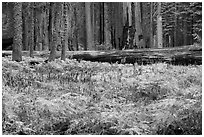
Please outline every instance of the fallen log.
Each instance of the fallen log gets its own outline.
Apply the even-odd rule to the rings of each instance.
[[[132,64],[136,63],[140,65],[143,64],[143,65],[161,62],[164,62],[169,63],[175,65],[201,65],[202,63],[202,47],[198,46],[196,46],[190,45],[192,46],[177,47],[173,48],[153,49],[128,50],[116,51],[109,51],[101,53],[97,55],[87,54],[89,53],[77,54],[73,55],[72,58],[79,60],[93,61],[102,62],[117,63],[115,62],[122,63],[127,63]]]
[[[202,65],[202,48],[203,47],[199,46],[189,45],[191,46],[175,47],[171,48],[153,49],[144,49],[124,50],[104,51],[66,51],[66,58],[70,58],[74,59],[81,60],[96,62],[123,63],[127,63],[132,64],[136,63],[140,65],[150,64],[154,63],[163,62],[169,63],[175,65]],[[34,51],[34,56],[42,57],[44,58],[48,58],[49,56],[49,51]],[[3,51],[1,56],[7,56],[12,54],[12,52],[10,51]],[[29,56],[29,52],[28,51],[24,51],[22,52],[23,56]],[[57,52],[56,58],[60,58],[61,53],[62,52],[58,51]]]

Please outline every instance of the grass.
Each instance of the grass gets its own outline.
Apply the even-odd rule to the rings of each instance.
[[[32,60],[44,60],[41,58],[35,58],[23,57],[23,61],[19,63],[11,61],[10,57],[2,58],[2,71],[3,75],[2,86],[2,129],[4,135],[28,134],[31,135],[88,135],[88,134],[95,135],[150,135],[163,134],[180,135],[178,134],[189,135],[202,134],[202,66],[175,66],[163,63],[147,65],[114,64],[72,60],[68,59],[65,61],[58,60],[48,63],[41,63],[33,66],[28,63]]]

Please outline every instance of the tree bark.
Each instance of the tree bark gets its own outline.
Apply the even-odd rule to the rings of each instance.
[[[50,39],[51,48],[50,55],[48,60],[51,61],[55,60],[56,52],[57,37],[56,26],[55,12],[56,8],[56,3],[52,3],[51,1],[50,8],[51,19],[50,17],[51,29],[50,35],[51,41]]]
[[[174,45],[173,43],[174,47],[177,47],[177,13],[176,15],[177,11],[177,5],[175,1],[175,8],[174,19],[175,23],[174,26],[175,24],[174,29]]]
[[[158,41],[157,46],[158,48],[162,48],[163,46],[163,40],[162,27],[162,23],[161,8],[161,2],[159,2],[157,8],[158,8],[157,11],[158,15],[157,16],[157,43]]]
[[[104,44],[104,4],[105,3],[101,2],[99,4],[99,16],[100,14],[99,19],[100,24],[99,27],[99,44]]]
[[[28,24],[29,20],[29,16],[28,18],[29,14],[29,12],[28,8],[30,7],[30,3],[26,3],[25,7],[26,9],[27,10],[23,10],[23,29],[24,33],[23,38],[23,50],[29,50],[29,22]]]
[[[105,42],[106,46],[112,47],[111,46],[111,40],[110,25],[110,20],[109,9],[110,11],[109,7],[109,3],[105,2],[104,5],[104,22],[105,20],[104,26],[105,40]]]
[[[43,24],[44,26],[43,21],[43,11],[41,8],[40,12],[39,21],[39,43],[38,47],[39,45],[39,50],[42,51],[43,47],[42,49],[43,39]]]
[[[86,28],[86,41],[87,49],[89,50],[93,50],[93,36],[92,32],[91,19],[91,3],[89,2],[85,2],[85,14]]]
[[[183,19],[183,45],[187,45],[187,20],[185,19]]]
[[[78,25],[78,20],[77,20],[77,10],[76,7],[74,8],[74,13],[73,13],[74,15],[73,16],[74,16],[74,25],[75,25],[75,32],[74,32],[74,45],[76,48],[77,51],[79,50],[79,45],[78,45],[78,30],[79,28],[78,27],[79,25]],[[94,30],[94,29],[93,30]],[[93,32],[94,32],[94,31]]]
[[[139,36],[142,35],[143,35],[142,30],[141,19],[141,15],[140,2],[136,2],[134,3],[135,5],[135,17],[136,21],[135,22],[135,30],[136,28],[135,37],[135,42],[134,42],[137,47],[138,48],[142,48],[142,46],[138,44],[140,43]]]
[[[94,34],[93,32],[94,36],[94,42],[96,45],[100,44],[100,32],[99,34],[100,30],[100,9],[99,11],[100,3],[98,2],[94,2],[94,15],[93,19],[94,17],[93,22],[94,24],[93,27]]]
[[[13,13],[14,17],[14,35],[13,44],[14,42],[13,46],[12,59],[14,61],[22,61],[22,3],[20,2],[15,2],[14,5],[14,10],[13,8],[14,15]]]
[[[30,28],[30,44],[29,49],[30,53],[30,57],[33,57],[34,43],[35,45],[34,36],[34,18],[35,20],[34,13],[34,3],[31,3],[30,6],[30,11],[31,9],[30,14],[30,19],[31,23]]]
[[[114,17],[115,27],[116,25],[115,30],[115,37],[116,49],[122,49],[122,40],[123,28],[123,24],[122,19],[123,21],[123,16],[122,12],[124,11],[121,10],[123,6],[123,3],[118,2],[114,4],[116,5],[114,6],[116,6],[114,10],[114,15],[115,13]]]
[[[133,42],[131,42],[134,36],[135,31],[134,30],[135,27],[133,29],[132,24],[133,24],[132,21],[132,9],[131,2],[127,2],[123,3],[123,12],[126,12],[121,15],[126,16],[124,17],[123,18],[123,23],[125,20],[125,23],[123,27],[122,40],[122,49],[127,49],[132,48]],[[134,20],[134,24],[135,26],[135,21]],[[134,34],[131,34],[132,33]]]
[[[62,7],[61,9],[62,4],[58,2],[56,3],[54,4],[56,4],[55,15],[55,21],[56,21],[55,25],[55,29],[57,40],[56,38],[57,42],[56,40],[56,45],[59,51],[61,47],[62,45],[61,40],[62,34],[61,36],[62,32],[61,34],[62,28],[61,29],[62,19],[63,21],[61,14]]]
[[[131,18],[130,16],[131,20],[131,26],[129,28],[129,48],[132,49],[136,46],[134,44],[135,38],[135,31],[136,33],[135,24],[135,19],[136,21],[135,16],[135,6],[133,2],[130,3],[131,7]]]
[[[35,41],[36,39],[35,46],[35,50],[40,51],[42,50],[41,37],[42,39],[41,31],[42,27],[41,26],[41,16],[42,16],[40,12],[39,13],[38,9],[35,8],[34,13],[35,11],[35,32],[34,30],[35,34]]]
[[[153,44],[153,2],[150,2],[150,48],[153,48],[151,47]]]
[[[46,8],[43,14],[43,42],[42,40],[43,44],[43,50],[49,50],[49,41],[48,32],[48,28],[49,18],[47,17],[49,14],[49,10]]]
[[[129,19],[128,23],[129,21],[129,26],[132,26],[132,9],[131,2],[128,2],[128,21]]]
[[[67,13],[67,6],[66,2],[63,2],[62,5],[62,15],[63,19],[62,17],[63,22],[61,23],[65,24],[63,26],[63,30],[62,45],[61,56],[61,60],[65,60],[66,52],[66,46],[65,43],[66,45],[65,40],[67,37],[67,28],[68,30],[67,25],[68,27],[67,20],[67,15],[66,17]]]

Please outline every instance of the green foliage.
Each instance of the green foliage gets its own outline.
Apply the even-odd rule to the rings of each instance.
[[[148,65],[114,64],[72,60],[68,59],[64,61],[58,59],[52,62],[46,63],[42,63],[32,66],[29,62],[33,60],[44,60],[40,58],[34,58],[24,57],[22,62],[14,62],[9,58],[2,58],[2,72],[3,76],[2,85],[2,110],[3,114],[2,121],[2,125],[3,134],[15,134],[48,135],[78,134],[112,135],[124,135],[167,134],[201,134],[202,128],[202,106],[201,100],[202,94],[202,80],[201,76],[202,70],[202,66],[175,66],[163,63]]]

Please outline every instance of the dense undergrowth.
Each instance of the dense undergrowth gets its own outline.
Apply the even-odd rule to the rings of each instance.
[[[81,135],[91,134],[100,135],[123,135],[128,134],[141,135],[152,134],[150,135],[161,134],[202,134],[202,66],[175,66],[163,63],[148,65],[113,64],[71,60],[67,59],[66,61],[56,60],[50,63],[43,63],[32,65],[28,62],[32,60],[44,60],[41,58],[34,58],[24,57],[22,63],[14,62],[8,57],[2,59],[2,73],[3,77],[2,84],[2,126],[3,134],[24,134],[39,135],[46,134],[50,135],[65,134],[72,135],[76,134]]]

